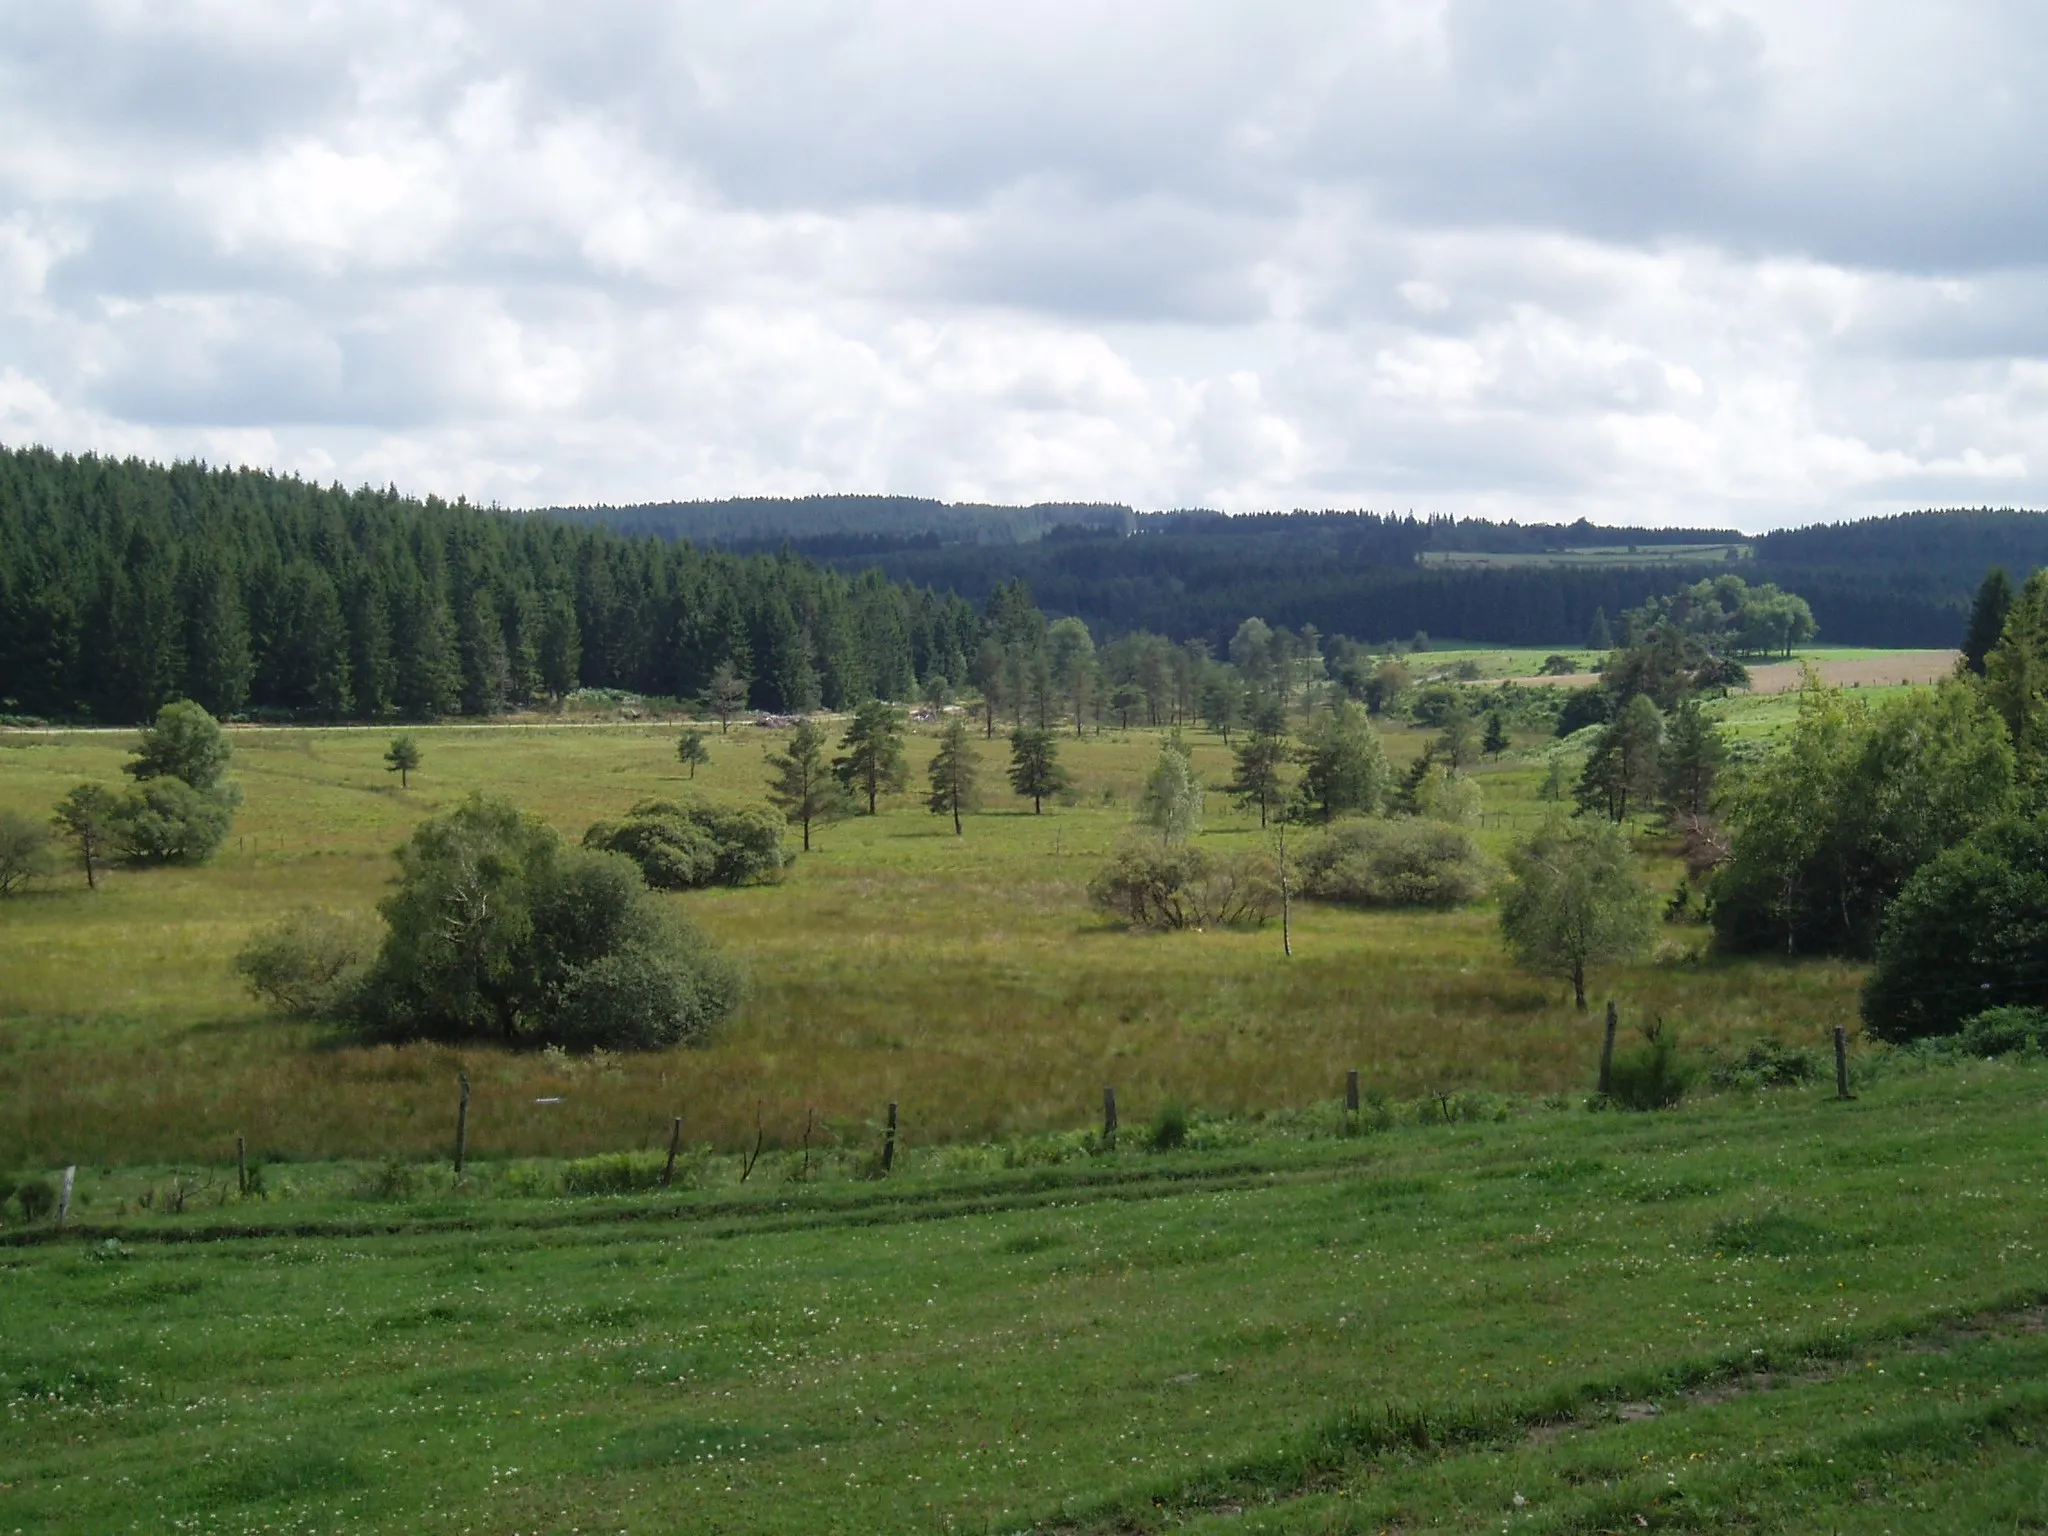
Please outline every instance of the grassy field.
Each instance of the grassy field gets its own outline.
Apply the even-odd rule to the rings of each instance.
[[[1124,831],[1159,737],[1142,731],[1069,743],[1075,799],[1038,816],[1002,790],[961,838],[911,800],[826,828],[783,886],[670,897],[749,964],[753,996],[711,1047],[594,1063],[484,1048],[369,1047],[265,1016],[231,976],[229,960],[254,927],[301,903],[368,912],[392,875],[390,852],[417,820],[477,788],[508,796],[572,836],[644,796],[691,790],[673,759],[673,727],[618,725],[555,729],[447,727],[416,732],[427,757],[409,792],[380,763],[388,731],[237,730],[235,767],[247,797],[227,847],[207,868],[116,873],[96,896],[75,876],[0,909],[0,1165],[217,1160],[238,1133],[266,1157],[421,1155],[444,1147],[457,1069],[477,1082],[471,1137],[481,1156],[581,1153],[654,1144],[680,1114],[694,1141],[791,1145],[811,1117],[843,1139],[863,1137],[893,1099],[913,1141],[953,1141],[1088,1124],[1105,1083],[1141,1118],[1169,1099],[1218,1113],[1274,1110],[1326,1100],[1351,1066],[1395,1096],[1466,1087],[1539,1094],[1584,1084],[1595,1024],[1569,1007],[1565,989],[1509,967],[1487,906],[1449,914],[1376,914],[1298,905],[1289,962],[1272,929],[1135,937],[1088,910],[1084,883]],[[1717,962],[1703,955],[1704,929],[1670,927],[1653,961],[1594,978],[1634,1018],[1662,1016],[1695,1047],[1769,1034],[1810,1039],[1854,1018],[1857,969],[1832,963]],[[0,804],[40,814],[78,779],[117,780],[127,735],[0,735]],[[1544,814],[1535,798],[1544,740],[1479,769],[1489,811],[1482,838],[1497,850]],[[710,796],[757,799],[770,731],[735,726],[693,788]],[[1219,850],[1254,845],[1257,825],[1213,796],[1206,842]],[[1212,784],[1228,776],[1222,743],[1194,736],[1197,765]],[[1421,734],[1393,732],[1387,746],[1398,764],[1421,748]],[[911,757],[920,777],[932,738],[917,737]],[[987,753],[999,787],[1000,740]]]
[[[87,1226],[0,1245],[8,1319],[0,1338],[0,1529],[28,1532],[915,1532],[1820,1530],[1874,1532],[2038,1529],[2048,1516],[2048,1324],[2038,1064],[1968,1063],[1866,1081],[1847,1105],[1809,1089],[1720,1095],[1659,1116],[1532,1109],[1492,1122],[1269,1138],[1162,1154],[1136,1147],[1048,1167],[965,1171],[936,1159],[885,1182],[731,1185],[684,1194],[534,1201],[438,1191],[408,1202],[235,1201],[178,1216],[87,1213]]]

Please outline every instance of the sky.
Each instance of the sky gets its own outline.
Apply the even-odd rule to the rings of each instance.
[[[1323,507],[1759,529],[1939,505],[2048,505],[2048,9],[2002,0],[1782,0],[1742,5],[1650,0],[1239,0],[612,3],[182,0],[0,4],[0,443],[248,465],[518,507],[849,490],[992,501],[1089,500],[1244,511]]]

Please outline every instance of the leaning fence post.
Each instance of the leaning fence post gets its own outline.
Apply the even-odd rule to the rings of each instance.
[[[681,1116],[673,1118],[671,1139],[661,1180],[662,1188],[670,1187],[679,1150],[682,1121]]]
[[[1360,1111],[1360,1071],[1354,1067],[1346,1072],[1345,1109],[1347,1125],[1355,1124]]]
[[[76,1164],[66,1167],[62,1178],[57,1220],[60,1226],[64,1225],[68,1220],[72,1204],[76,1170]]]
[[[466,1160],[466,1138],[467,1116],[471,1092],[470,1081],[465,1070],[459,1073],[460,1086],[454,1167],[458,1178],[463,1174]]]
[[[1836,1024],[1833,1030],[1833,1038],[1838,1101],[1846,1101],[1852,1098],[1850,1091],[1846,1055],[1846,1042],[1844,1025]]]
[[[887,1106],[885,1136],[881,1167],[885,1174],[892,1170],[898,1135],[898,1105],[896,1101],[890,1101]]]
[[[1618,1011],[1615,1003],[1609,999],[1606,1009],[1605,1031],[1599,1069],[1598,1092],[1604,1096],[1611,1092],[1611,1067],[1618,1022]]]
[[[1113,1086],[1105,1086],[1103,1092],[1103,1143],[1105,1147],[1113,1149],[1116,1143],[1118,1128],[1118,1116],[1115,1090]]]
[[[248,1181],[245,1140],[239,1133],[236,1138],[236,1154],[238,1178],[238,1194],[244,1198],[248,1193]]]

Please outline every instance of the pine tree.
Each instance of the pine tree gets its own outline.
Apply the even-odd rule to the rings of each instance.
[[[785,752],[767,756],[771,775],[768,798],[793,822],[801,824],[804,851],[811,851],[812,823],[833,819],[847,809],[846,792],[824,757],[825,734],[813,721],[805,718],[796,727]]]
[[[414,738],[409,735],[400,735],[392,740],[384,758],[388,771],[398,772],[401,777],[401,789],[409,788],[409,773],[418,769],[422,760],[422,754]]]
[[[1596,609],[1587,640],[1588,649],[1606,651],[1614,648],[1614,638],[1604,606]]]
[[[394,703],[403,714],[427,719],[457,709],[459,676],[446,603],[418,576],[414,576],[400,595],[393,617]]]
[[[1674,817],[1692,820],[1706,815],[1711,808],[1719,772],[1727,757],[1727,746],[1718,724],[1706,715],[1696,700],[1687,700],[1671,715],[1660,756],[1660,773],[1663,801]]]
[[[979,809],[981,802],[979,783],[980,759],[971,741],[965,717],[955,715],[947,722],[928,772],[929,792],[926,803],[931,814],[952,816],[956,836],[962,835],[962,813]]]
[[[247,701],[253,670],[247,619],[239,593],[227,572],[204,557],[187,572],[185,591],[184,693],[217,716],[233,715]]]
[[[1323,822],[1348,814],[1376,814],[1385,800],[1391,773],[1381,743],[1362,706],[1347,699],[1311,722],[1294,757],[1303,769],[1297,791],[1301,805]]]
[[[463,607],[456,639],[461,679],[459,699],[464,714],[489,715],[504,710],[511,687],[511,675],[502,625],[485,589],[478,588]]]
[[[1052,732],[1048,729],[1019,726],[1011,735],[1012,760],[1008,776],[1016,794],[1033,799],[1034,814],[1042,814],[1043,800],[1066,790],[1071,784],[1070,776],[1058,760],[1058,745]]]
[[[749,682],[730,660],[723,660],[714,668],[704,695],[705,706],[719,719],[722,735],[727,733],[731,718],[746,707],[749,693]]]
[[[688,769],[690,777],[693,781],[697,768],[710,762],[711,756],[705,736],[700,732],[693,729],[684,731],[678,741],[678,758]]]
[[[1663,727],[1655,705],[1647,695],[1638,694],[1624,705],[1620,714],[1603,730],[1587,762],[1575,794],[1581,812],[1599,812],[1618,825],[1626,820],[1632,806],[1639,808],[1655,794],[1659,779],[1658,759]]]
[[[892,706],[878,699],[867,700],[859,706],[841,744],[843,754],[832,765],[842,785],[866,798],[868,815],[875,814],[880,793],[901,791],[908,782],[903,746],[904,719]]]
[[[1270,728],[1270,721],[1261,721],[1234,749],[1234,775],[1225,788],[1240,808],[1258,810],[1261,830],[1267,827],[1271,812],[1280,804],[1285,791],[1284,766],[1289,756],[1285,737]]]

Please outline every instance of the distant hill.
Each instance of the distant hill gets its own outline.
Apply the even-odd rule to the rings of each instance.
[[[817,495],[798,498],[763,497],[545,509],[545,515],[608,527],[628,534],[652,534],[735,551],[755,551],[790,544],[811,555],[856,555],[894,548],[961,544],[1017,545],[1033,542],[1056,528],[1073,527],[1120,533],[1128,530],[1134,513],[1120,504],[1040,503],[1027,506],[943,502],[924,498],[878,495]]]
[[[1801,528],[1750,538],[1732,530],[1612,527],[1584,522],[1542,525],[1337,511],[1229,516],[1206,509],[1145,513],[1114,505],[1066,504],[1008,507],[889,497],[813,497],[572,509],[558,515],[745,551],[781,546],[848,571],[870,568],[981,602],[998,582],[1021,578],[1046,609],[1079,615],[1102,635],[1142,628],[1221,645],[1246,614],[1366,640],[1405,638],[1418,630],[1495,643],[1579,643],[1599,609],[1611,616],[1670,588],[1680,567],[1689,579],[1722,567],[1806,596],[1828,643],[1912,647],[1956,644],[1974,588],[1993,564],[2020,576],[2048,562],[2048,513],[2010,509],[1952,509]]]

